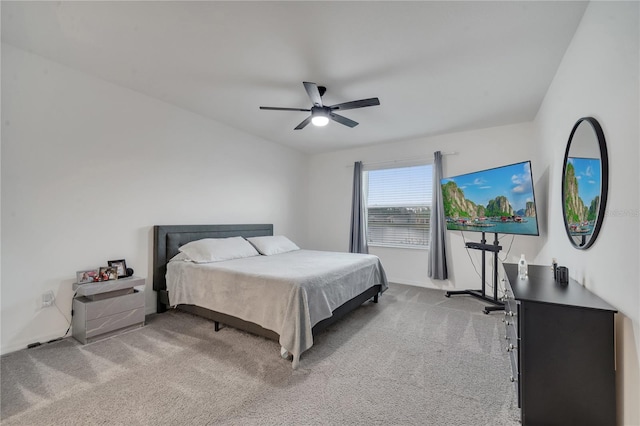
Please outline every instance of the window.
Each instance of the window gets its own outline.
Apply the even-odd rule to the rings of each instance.
[[[367,236],[368,244],[375,246],[403,247],[416,248],[427,248],[429,244],[430,228],[430,218],[432,198],[432,165],[420,165],[418,166],[371,170],[366,173],[367,203]]]

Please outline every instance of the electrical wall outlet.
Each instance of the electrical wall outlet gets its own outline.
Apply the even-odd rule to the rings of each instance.
[[[52,306],[55,300],[55,296],[53,292],[54,291],[48,291],[42,294],[42,307],[47,307]]]

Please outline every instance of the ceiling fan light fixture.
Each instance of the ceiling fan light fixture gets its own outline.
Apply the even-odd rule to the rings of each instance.
[[[329,119],[326,115],[322,114],[315,114],[312,118],[312,124],[316,126],[322,127],[327,125],[329,121]]]

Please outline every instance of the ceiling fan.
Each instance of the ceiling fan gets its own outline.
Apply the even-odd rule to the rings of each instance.
[[[379,98],[371,98],[342,103],[330,106],[324,106],[322,102],[322,97],[326,91],[326,87],[319,86],[315,83],[309,82],[302,82],[313,105],[310,109],[274,107],[259,106],[261,110],[300,111],[311,112],[311,115],[301,122],[294,130],[299,130],[307,126],[310,122],[317,126],[323,126],[327,124],[330,119],[344,125],[352,128],[358,125],[359,123],[340,115],[334,113],[334,111],[360,108],[380,105]]]

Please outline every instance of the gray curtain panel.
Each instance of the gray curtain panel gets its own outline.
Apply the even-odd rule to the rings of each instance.
[[[350,237],[350,253],[361,253],[368,254],[368,249],[366,231],[366,206],[363,185],[363,166],[361,160],[354,163],[353,191],[352,202]]]
[[[433,279],[444,280],[448,279],[445,238],[446,226],[442,194],[440,183],[443,177],[442,166],[442,155],[440,151],[434,152],[433,177],[432,206],[430,222],[430,241],[428,271],[428,276]]]

